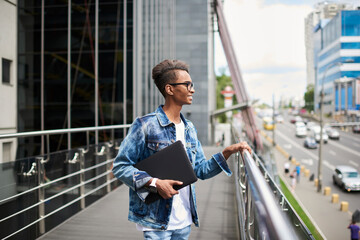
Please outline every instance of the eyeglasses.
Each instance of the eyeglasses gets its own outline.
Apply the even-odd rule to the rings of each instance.
[[[180,85],[186,85],[188,91],[191,91],[192,88],[194,88],[194,83],[192,82],[185,82],[181,83],[170,83],[168,84],[173,86]]]

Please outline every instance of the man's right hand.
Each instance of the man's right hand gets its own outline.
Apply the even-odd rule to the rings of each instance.
[[[172,187],[175,185],[182,185],[183,183],[184,182],[173,180],[164,180],[158,179],[156,182],[156,187],[158,192],[162,198],[167,199],[171,198],[174,195],[179,193],[180,192],[176,190]]]

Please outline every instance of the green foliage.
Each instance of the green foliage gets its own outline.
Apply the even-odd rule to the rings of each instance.
[[[312,112],[310,111],[314,110],[314,86],[313,84],[309,84],[307,87],[307,91],[304,94],[305,108],[308,112]]]
[[[271,108],[271,106],[265,103],[261,103],[263,104],[256,106],[261,109],[266,109]]]
[[[288,107],[288,108],[292,108],[292,100],[290,100]]]
[[[233,86],[232,81],[230,76],[225,75],[225,71],[222,71],[222,72],[221,76],[216,76],[217,83],[216,90],[216,109],[220,109],[224,108],[224,97],[221,93],[225,88],[227,86],[231,86],[233,89]],[[221,114],[220,116],[219,114],[218,121],[221,123],[225,123],[227,119],[227,118],[225,114]],[[233,100],[233,105],[237,104],[236,98],[234,93]]]

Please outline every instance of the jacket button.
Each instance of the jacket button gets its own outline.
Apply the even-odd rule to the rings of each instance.
[[[165,230],[165,227],[163,226],[160,227],[162,228],[160,229]]]
[[[166,208],[168,209],[169,208],[169,204],[166,204]]]

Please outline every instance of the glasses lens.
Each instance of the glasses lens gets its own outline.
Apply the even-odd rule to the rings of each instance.
[[[187,88],[190,92],[191,90],[194,86],[195,85],[191,82],[188,82],[187,84]]]

